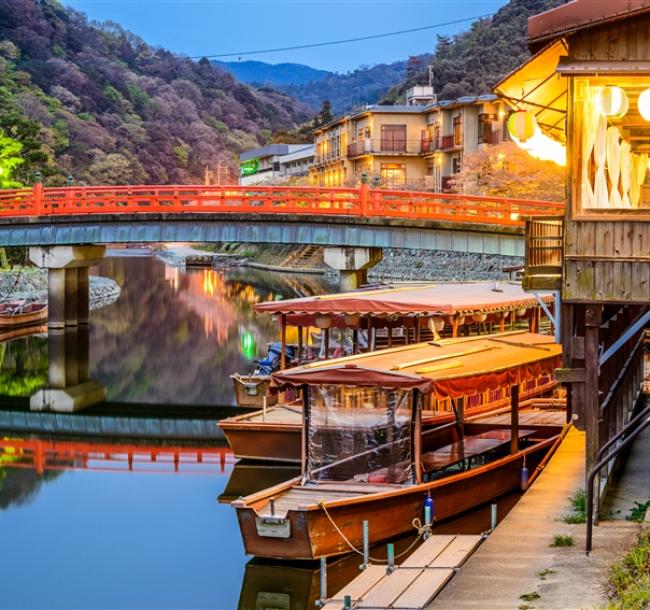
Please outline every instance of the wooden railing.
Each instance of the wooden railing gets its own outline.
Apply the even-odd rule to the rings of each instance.
[[[284,214],[297,214],[309,216],[336,215],[363,217],[406,218],[510,226],[523,226],[522,217],[563,213],[563,204],[543,201],[412,191],[385,190],[362,185],[357,188],[284,187],[274,186],[129,186],[44,188],[38,184],[32,189],[25,189],[0,191],[0,217],[38,217],[71,215],[78,216],[106,214],[115,215],[161,213],[233,213],[263,215]]]
[[[554,216],[531,218],[526,220],[525,231],[525,256],[524,287],[528,289],[559,289],[559,285],[562,275],[563,247],[563,216]]]

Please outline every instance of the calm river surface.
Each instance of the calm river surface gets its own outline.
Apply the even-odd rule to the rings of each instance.
[[[230,373],[247,370],[278,334],[271,319],[253,316],[252,306],[259,301],[320,293],[328,289],[319,276],[297,276],[245,269],[223,273],[207,270],[181,271],[151,257],[110,256],[100,265],[99,274],[114,278],[123,290],[117,302],[91,314],[91,377],[105,384],[112,407],[49,419],[27,413],[19,398],[28,396],[47,379],[47,337],[36,335],[0,345],[0,417],[4,417],[0,437],[0,532],[4,557],[0,580],[0,608],[176,608],[314,610],[319,578],[314,565],[280,564],[251,560],[244,553],[234,511],[223,501],[294,476],[293,469],[237,465],[221,441],[207,437],[219,416],[234,410]],[[331,568],[330,593],[358,573],[358,557],[337,561]],[[489,526],[488,508],[446,527],[456,532],[480,532]],[[73,422],[80,422],[94,434],[46,434],[46,428],[62,430]],[[171,438],[180,418],[197,435],[180,441]],[[32,423],[40,433],[28,432]],[[108,425],[112,433],[100,433]]]

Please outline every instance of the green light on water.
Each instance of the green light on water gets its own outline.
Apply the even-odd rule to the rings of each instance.
[[[247,360],[253,360],[256,355],[256,344],[255,339],[252,333],[246,332],[241,335],[241,349],[242,353]]]

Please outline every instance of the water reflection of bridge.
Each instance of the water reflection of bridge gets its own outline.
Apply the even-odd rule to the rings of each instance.
[[[19,434],[51,434],[77,436],[88,438],[179,440],[206,441],[226,441],[223,433],[217,424],[217,420],[233,415],[233,407],[187,406],[104,402],[77,413],[60,413],[44,411],[30,411],[30,398],[0,397],[0,430],[9,431]]]
[[[18,439],[5,437],[0,439],[0,466],[34,469],[39,475],[48,470],[91,470],[113,472],[135,471],[152,474],[161,472],[183,474],[204,474],[226,473],[226,467],[234,462],[231,451],[226,446],[192,446],[155,444],[91,442],[71,440]],[[197,470],[196,465],[205,466]]]

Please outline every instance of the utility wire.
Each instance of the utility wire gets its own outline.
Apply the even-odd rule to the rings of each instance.
[[[229,57],[263,54],[294,50],[327,46],[370,40],[394,36],[421,31],[433,29],[462,23],[492,16],[492,13],[480,15],[426,26],[372,35],[348,39],[284,47],[258,50],[196,56],[189,56],[190,59]]]

